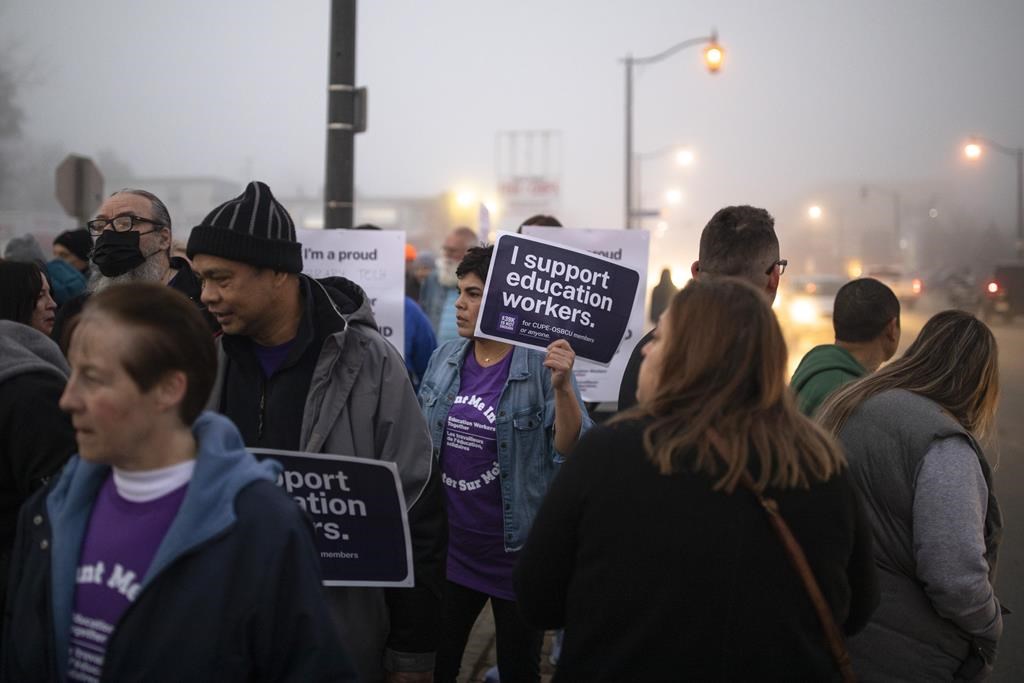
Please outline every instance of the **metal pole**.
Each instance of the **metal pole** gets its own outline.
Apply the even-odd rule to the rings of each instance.
[[[324,195],[324,228],[353,228],[354,171],[354,110],[356,31],[356,0],[332,0],[330,41],[326,163]]]
[[[635,192],[635,198],[633,204],[635,213],[641,213],[644,209],[644,202],[642,189],[643,185],[642,172],[643,174],[642,159],[637,155],[635,155],[633,161],[634,180]],[[639,228],[643,227],[644,221],[642,216],[637,216],[635,219]]]
[[[1024,260],[1024,148],[1016,148],[1016,155],[1017,179],[1017,254],[1018,260]]]
[[[625,67],[625,189],[624,197],[625,209],[625,228],[630,230],[633,226],[632,222],[633,212],[633,197],[632,178],[633,168],[632,110],[633,104],[633,60],[632,55],[627,55],[624,61]]]

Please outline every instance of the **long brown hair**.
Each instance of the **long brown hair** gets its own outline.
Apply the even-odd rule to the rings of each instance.
[[[999,394],[998,369],[998,347],[994,336],[987,326],[971,314],[962,311],[950,310],[936,314],[925,325],[916,339],[900,358],[872,375],[844,387],[828,398],[818,413],[818,422],[832,434],[838,434],[849,417],[867,398],[891,389],[903,389],[932,400],[948,412],[967,430],[981,440],[991,435]]]
[[[813,482],[829,480],[846,464],[832,438],[799,412],[784,379],[788,352],[779,326],[763,292],[737,278],[717,278],[703,281],[692,281],[674,297],[658,331],[662,338],[662,364],[653,394],[618,419],[649,416],[653,419],[643,434],[646,453],[664,475],[690,468],[715,478],[714,488],[731,491],[741,475],[753,463],[757,487],[806,488]],[[719,435],[722,448],[719,457],[714,454],[711,433]]]

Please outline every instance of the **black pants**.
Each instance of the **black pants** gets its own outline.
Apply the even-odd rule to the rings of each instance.
[[[458,675],[464,651],[473,626],[486,602],[490,599],[496,632],[497,662],[501,683],[536,683],[539,679],[540,655],[544,632],[530,627],[523,620],[515,602],[496,598],[446,580],[445,592],[442,604],[441,637],[435,665],[435,683],[454,683]]]

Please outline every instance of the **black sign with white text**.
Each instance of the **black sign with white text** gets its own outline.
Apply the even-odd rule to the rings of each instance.
[[[406,509],[395,463],[350,457],[268,449],[249,449],[257,459],[274,459],[284,467],[276,481],[312,519],[316,543],[320,557],[324,586],[413,586],[411,542]]]
[[[477,324],[476,335],[519,345],[544,348],[557,339],[566,339],[579,357],[607,364],[612,358],[628,325],[639,281],[637,271],[583,251],[520,235],[501,233],[496,242]]]

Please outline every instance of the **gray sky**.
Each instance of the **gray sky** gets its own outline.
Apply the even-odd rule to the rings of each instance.
[[[357,190],[370,195],[433,194],[467,184],[485,192],[494,187],[494,134],[502,129],[559,128],[564,138],[562,218],[578,226],[619,227],[622,214],[623,54],[648,55],[716,27],[728,54],[721,74],[707,75],[696,48],[639,71],[636,86],[636,150],[645,151],[676,142],[690,143],[699,155],[696,167],[672,172],[667,162],[644,166],[651,203],[671,184],[683,188],[686,198],[673,220],[680,225],[699,228],[716,208],[727,203],[761,203],[784,220],[828,188],[848,182],[932,184],[954,194],[983,219],[1013,225],[1013,161],[995,154],[971,168],[959,156],[960,143],[972,130],[1013,146],[1024,144],[1024,2],[1014,0],[967,2],[912,0],[726,2],[608,1],[375,0],[359,4],[357,82],[370,88],[369,131],[357,138]],[[126,0],[5,0],[0,7],[0,37],[35,82],[20,94],[29,136],[40,141],[58,140],[87,155],[111,147],[142,175],[211,175],[243,181],[249,176],[267,180],[278,194],[318,191],[323,181],[329,3],[325,0],[278,1],[256,0],[141,2]]]

